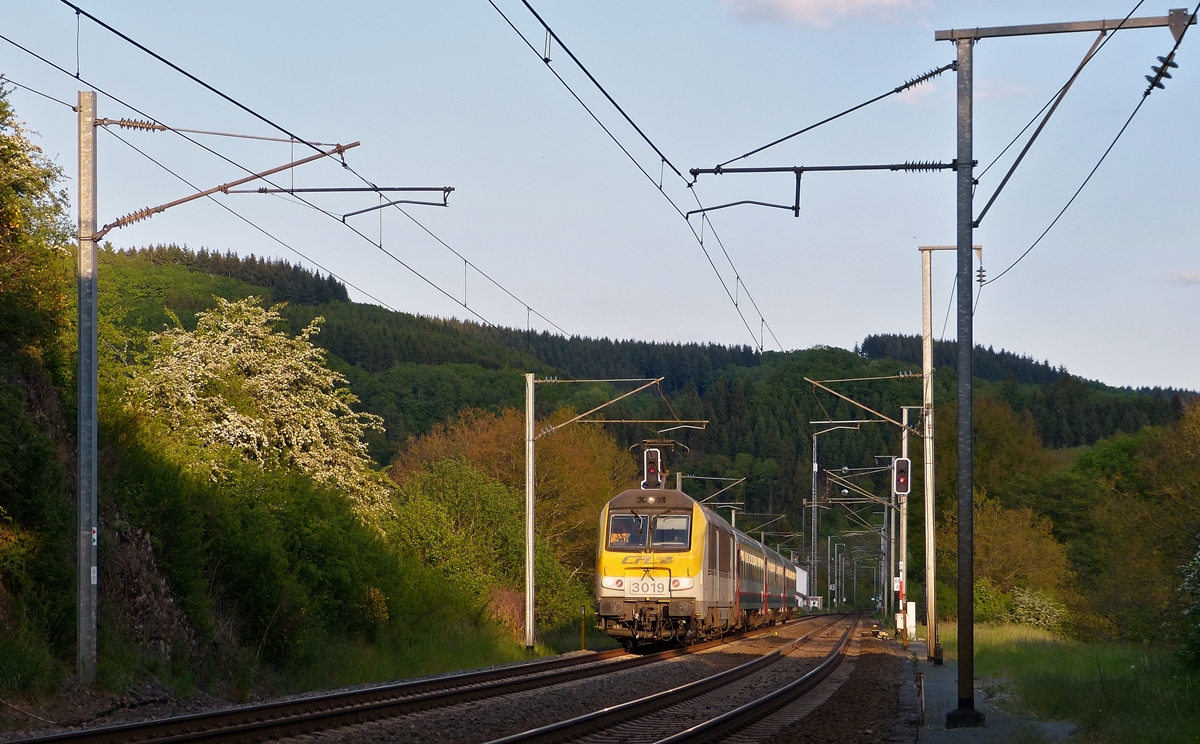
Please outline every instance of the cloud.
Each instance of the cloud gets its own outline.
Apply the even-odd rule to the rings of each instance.
[[[994,79],[983,78],[977,81],[974,86],[974,96],[976,100],[999,100],[1026,96],[1034,90],[1031,86]]]
[[[1200,286],[1200,269],[1184,269],[1172,273],[1167,276],[1166,281],[1171,284],[1178,286]]]
[[[741,20],[753,22],[785,22],[813,26],[826,27],[844,19],[891,19],[898,13],[912,10],[918,7],[920,0],[722,0],[722,4]]]
[[[924,99],[933,94],[936,90],[934,82],[929,81],[908,89],[897,95],[897,101],[911,105],[919,103]]]

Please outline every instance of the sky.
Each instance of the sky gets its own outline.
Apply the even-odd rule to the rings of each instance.
[[[306,194],[313,207],[281,195],[230,194],[193,202],[107,234],[117,248],[166,243],[282,258],[334,273],[350,285],[352,298],[408,312],[597,337],[761,345],[768,350],[854,345],[871,333],[921,333],[920,247],[955,241],[954,173],[810,173],[804,176],[801,212],[742,205],[685,220],[678,211],[742,200],[792,203],[792,175],[702,175],[690,190],[556,43],[544,63],[546,33],[521,0],[470,0],[427,2],[83,2],[81,7],[259,114],[309,141],[362,144],[346,152],[346,163],[376,186],[453,186],[448,207],[413,206],[340,216],[380,204],[375,193]],[[1137,0],[1080,2],[885,0],[685,0],[530,3],[674,168],[709,168],[873,97],[955,59],[951,43],[934,41],[934,30],[1125,17]],[[1149,98],[1082,193],[1035,249],[977,298],[975,343],[1025,354],[1112,385],[1200,388],[1200,253],[1196,251],[1200,104],[1199,30],[1182,42],[1172,80]],[[67,75],[0,40],[0,72],[14,81],[71,104],[88,85],[100,90],[99,116],[143,118],[131,106],[173,127],[279,137],[283,134],[54,0],[8,4],[0,33],[68,70]],[[1175,43],[1168,29],[1118,31],[1090,62],[975,234],[987,277],[996,277],[1034,243],[1093,169],[1143,95],[1150,66]],[[189,134],[218,156],[175,134],[109,128],[98,133],[100,222],[190,194],[193,188],[117,139],[117,135],[200,189],[310,155],[304,145]],[[748,166],[847,165],[955,158],[955,80],[949,73],[736,163]],[[981,170],[995,159],[1070,76],[1095,38],[1094,33],[982,40],[975,48],[975,155]],[[18,88],[9,97],[40,148],[62,166],[72,201],[77,187],[77,120],[69,108]],[[331,158],[278,175],[275,184],[294,188],[363,186]],[[953,255],[934,254],[934,333],[953,339]],[[982,209],[1022,142],[979,178],[975,208]],[[1136,16],[1165,15],[1169,7],[1141,4]]]

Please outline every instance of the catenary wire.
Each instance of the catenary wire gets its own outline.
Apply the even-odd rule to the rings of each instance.
[[[718,167],[722,167],[739,160],[747,158],[842,117],[893,95],[897,94],[928,81],[956,67],[957,63],[953,62],[912,79],[891,90],[852,107],[750,151],[721,163]]]
[[[976,176],[976,180],[981,179],[1003,156],[1037,120],[1070,83],[1070,78],[1067,83],[1063,84],[1048,100],[1004,149]],[[1087,62],[1096,57],[1099,53],[1141,6],[1145,0],[1140,0],[1133,8],[1101,43],[1092,54],[1088,57]]]
[[[59,0],[66,5],[108,31],[196,83],[289,137],[289,141],[298,142],[320,152],[318,144],[299,137],[289,130],[240,102],[96,17],[88,13],[67,0]],[[566,335],[571,335],[523,301],[472,262],[464,257],[411,215],[397,205],[393,205],[427,233],[461,259],[466,262],[478,273],[536,315]],[[346,225],[352,230],[461,306],[489,325],[493,325],[472,309],[426,278],[352,226]],[[343,165],[365,184],[377,190],[374,184],[346,164],[343,159]],[[183,130],[167,127],[195,144],[228,160],[211,149],[182,134]],[[341,220],[335,215],[310,204],[332,218]],[[222,133],[195,131],[201,134],[224,134]],[[310,203],[301,198],[303,202]]]
[[[552,66],[547,65],[548,69],[605,133],[649,181],[654,184],[655,180],[586,103],[580,97]],[[748,332],[754,337],[753,331],[737,304],[735,299],[712,259],[700,236],[691,222],[687,221],[688,226],[717,277]],[[541,55],[537,50],[494,2],[489,0],[492,6],[529,48],[532,52],[542,59]],[[658,191],[686,221],[686,214],[662,188],[658,186]]]
[[[349,229],[377,248],[442,294],[474,315],[487,325],[494,325],[476,311],[466,306],[451,294],[426,277],[395,255],[380,246],[360,231],[349,225],[344,225]],[[80,77],[80,81],[128,109],[161,125],[166,126],[171,131],[175,131],[147,113]],[[71,73],[55,63],[0,33],[0,39],[5,41],[65,74],[75,77]],[[182,133],[176,132],[179,136],[249,174],[253,174],[252,170]],[[301,202],[342,223],[339,217],[300,197],[295,197],[297,201]],[[269,178],[262,178],[264,182],[276,186]]]
[[[294,140],[307,146],[316,151],[321,152],[320,148],[289,131],[280,125],[246,106],[202,80],[140,43],[91,14],[68,0],[59,0],[65,5],[73,9],[77,16],[82,15],[103,28],[201,86],[270,126],[286,134]],[[78,72],[74,77],[79,78]]]
[[[299,142],[319,151],[317,144],[303,140],[285,128],[243,104],[124,34],[66,0],[60,0],[65,4],[86,16],[97,24],[200,85],[274,128],[288,135],[290,141]],[[392,205],[433,238],[469,265],[478,273],[530,311],[566,335],[570,335],[555,323],[523,301],[472,262],[464,257],[405,210],[398,205]],[[376,188],[376,186],[350,166],[345,167],[366,185]],[[466,308],[466,303],[457,303]]]
[[[540,17],[527,0],[522,0],[523,3],[543,26],[546,30],[563,48],[579,68],[621,114],[626,120],[638,133],[649,146],[659,155],[661,163],[671,167],[672,171],[687,185],[687,180],[680,171],[662,152],[637,125],[616,102],[583,64],[566,46],[544,20]],[[703,214],[703,219],[708,225],[717,241],[720,248],[735,275],[735,279],[740,286],[745,289],[747,296],[759,317],[763,327],[767,328],[770,332],[777,345],[783,350],[782,345],[770,327],[752,295],[733,262],[721,239],[717,234],[710,218],[707,214]],[[692,187],[691,192],[696,202],[697,206],[703,208],[703,205],[698,196],[696,190]],[[643,173],[653,184],[653,178],[643,169],[639,167]],[[661,176],[657,187],[662,193]],[[761,337],[758,342],[758,346],[760,350],[763,348]],[[752,328],[748,328],[753,339],[754,335]],[[560,77],[559,79],[566,85],[565,81]],[[735,308],[738,300],[734,299]],[[684,214],[685,221],[688,215]],[[701,245],[703,248],[703,243],[701,239]],[[742,322],[746,323],[744,317]],[[496,7],[493,1],[492,6]],[[629,155],[628,150],[625,154]],[[676,206],[677,211],[682,211],[677,208]],[[726,290],[728,294],[727,286]]]
[[[666,192],[661,185],[641,164],[589,106],[582,99],[556,69],[547,63],[546,67],[607,135],[685,221],[701,249],[745,327],[761,351],[762,346],[761,341],[751,327],[732,292],[716,265],[704,243],[702,235],[687,217],[685,212]],[[545,61],[543,56],[516,26],[513,22],[493,0],[487,0],[490,4],[507,24],[539,59]],[[630,122],[655,152],[659,154],[662,163],[670,166],[686,184],[687,181],[678,170],[645,135],[640,128]],[[762,314],[748,290],[747,295],[763,323],[782,350],[782,346]],[[595,80],[572,54],[572,58],[591,80]],[[731,265],[732,261],[718,235],[717,240]],[[734,266],[735,274],[742,287],[746,286]],[[711,228],[711,220],[701,220],[701,227],[707,221]],[[693,194],[699,205],[699,199],[693,189]],[[611,100],[606,91],[601,89],[605,96]],[[618,107],[622,114],[628,118],[624,111]]]
[[[254,173],[250,169],[183,133],[191,130],[181,130],[164,124],[147,113],[83,79],[78,79],[120,104],[140,115],[146,117],[166,130],[177,133],[186,140],[247,173]],[[352,226],[342,222],[349,229],[380,250],[449,299],[462,307],[487,325],[494,325],[476,311],[430,280],[398,257]],[[565,335],[569,335],[562,328],[522,301],[477,267],[468,261],[472,267],[479,273],[519,302],[528,310],[552,325]],[[66,74],[71,74],[60,66],[1,34],[0,38],[45,63]],[[340,222],[340,217],[301,197],[293,196],[294,200]],[[411,220],[444,245],[447,245],[412,216],[405,213]],[[355,175],[372,188],[378,188],[355,171]],[[262,181],[275,185],[268,177]],[[353,170],[343,161],[343,166],[348,170]],[[450,250],[462,258],[460,253]],[[365,296],[376,298],[364,292]]]
[[[735,278],[750,301],[761,321],[782,352],[783,346],[775,334],[769,323],[766,322],[749,288],[742,279],[728,252],[708,215],[705,212],[702,216],[717,243],[735,274]],[[698,206],[703,206],[693,188],[692,193],[696,200]],[[760,350],[762,345],[760,340]]]
[[[559,331],[565,336],[569,337],[572,335],[538,311],[534,309],[526,303],[437,235],[410,213],[397,204],[391,204],[394,208],[432,238],[473,269],[481,276],[528,310]],[[351,166],[346,165],[346,169],[372,188],[378,188],[369,181]]]
[[[1015,260],[1006,268],[990,280],[986,281],[983,286],[993,283],[1008,273],[1037,247],[1075,201],[1110,153],[1142,107],[1147,98],[1143,96],[1124,124],[1085,179],[1060,211],[1032,244]]]
[[[545,29],[552,39],[556,41],[586,76],[642,138],[659,156],[662,162],[669,166],[678,177],[685,178],[680,171],[649,138],[565,44],[552,28],[547,24],[527,0],[521,0],[524,5]]]
[[[1143,105],[1155,88],[1153,81],[1145,91],[1131,114],[1088,175],[1063,208],[1033,243],[1011,264],[996,276],[984,283],[984,286],[996,281],[1006,274],[1019,263],[1036,247],[1055,225],[1083,190],[1115,146]],[[1188,21],[1184,26],[1167,59],[1173,59],[1175,53],[1178,49],[1187,31],[1196,20],[1200,9],[1200,2],[1191,14]],[[1164,61],[1161,68],[1166,71],[1167,65]],[[1130,15],[1143,3],[1139,2]]]
[[[382,306],[395,311],[390,305],[350,282],[322,265],[222,202],[216,199],[211,195],[207,195],[208,199],[264,235],[341,282],[373,300]],[[158,167],[162,169],[196,191],[200,189],[178,173],[145,152],[115,132],[106,130],[111,135]]]
[[[0,84],[4,83],[8,83],[27,91],[67,107],[74,111],[76,108],[74,105],[28,86],[19,83],[2,73],[0,73]]]

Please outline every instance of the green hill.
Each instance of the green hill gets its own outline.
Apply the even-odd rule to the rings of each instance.
[[[783,353],[758,353],[748,347],[567,337],[389,312],[380,308],[335,300],[315,305],[294,302],[284,312],[293,331],[319,313],[328,321],[317,342],[330,351],[330,364],[345,374],[367,410],[384,417],[387,431],[370,442],[378,464],[387,465],[411,435],[421,435],[467,406],[494,410],[523,406],[522,372],[578,378],[662,377],[671,408],[654,395],[635,396],[607,411],[609,418],[696,418],[710,421],[706,431],[677,430],[669,434],[687,447],[668,454],[667,468],[688,474],[746,479],[732,494],[747,510],[738,523],[750,529],[773,513],[787,515],[771,529],[784,534],[808,533],[806,501],[812,494],[812,421],[861,418],[864,412],[803,382],[804,376],[819,380],[882,377],[913,370],[920,363],[918,337],[871,335],[854,351],[823,347]],[[1076,377],[1063,368],[1010,352],[976,348],[976,488],[1000,498],[998,509],[1028,509],[1051,520],[1053,537],[1066,545],[1076,576],[1125,581],[1120,567],[1093,548],[1097,533],[1123,540],[1110,523],[1097,521],[1090,504],[1137,495],[1143,504],[1165,505],[1180,486],[1164,486],[1159,474],[1133,475],[1163,441],[1171,441],[1194,392],[1165,389],[1127,390]],[[146,297],[146,287],[180,315],[211,302],[206,295],[239,296],[255,292],[277,299],[271,280],[257,286],[188,269],[183,261],[169,266],[140,255],[110,256],[137,312],[126,315],[147,329],[167,316]],[[900,436],[896,427],[875,424],[827,433],[819,441],[818,495],[832,493],[825,469],[874,467],[882,456],[899,454]],[[935,403],[938,414],[938,520],[941,525],[955,510],[954,430],[955,350],[953,343],[935,344]],[[1177,630],[1181,611],[1160,602],[1126,609],[1116,626],[1099,621],[1106,599],[1081,585],[1076,592],[1079,632],[1142,638],[1139,624],[1159,612]],[[919,381],[910,378],[840,383],[835,387],[868,407],[899,418],[900,406],[920,403]],[[559,406],[589,407],[613,395],[605,386],[539,386],[539,415],[547,415]],[[1160,581],[1176,582],[1170,562],[1185,559],[1186,533],[1193,518],[1143,517],[1155,524],[1176,524],[1169,560],[1158,567]],[[857,519],[870,519],[868,508],[857,516],[830,510],[822,519],[822,535],[853,531]],[[651,426],[618,426],[611,429],[625,447],[661,434]],[[922,508],[919,499],[911,508],[910,545],[921,545]],[[1123,464],[1124,486],[1095,462],[1115,457]],[[859,479],[867,491],[886,492],[886,473]],[[724,484],[712,481],[687,481],[686,489],[701,496]],[[914,446],[914,491],[922,489],[920,448]],[[922,573],[919,561],[909,575],[912,591],[919,593]],[[940,591],[945,613],[953,613],[953,591]],[[276,270],[294,277],[294,269],[283,265]],[[271,269],[255,260],[255,271]]]
[[[362,401],[362,409],[384,417],[386,431],[372,439],[372,454],[385,466],[406,441],[468,406],[493,410],[524,405],[521,375],[526,371],[577,378],[664,377],[663,387],[680,417],[710,419],[707,433],[685,432],[678,436],[690,448],[685,462],[689,469],[706,469],[710,475],[751,476],[747,496],[765,509],[798,506],[810,489],[810,419],[858,417],[854,408],[827,395],[815,396],[802,377],[821,379],[880,376],[913,369],[919,362],[919,337],[869,336],[858,351],[821,348],[785,353],[759,353],[749,347],[566,337],[393,312],[376,306],[333,299],[314,304],[302,301],[306,296],[344,295],[344,288],[330,279],[286,263],[166,247],[103,254],[101,274],[111,315],[123,325],[149,331],[169,325],[168,309],[187,327],[197,311],[212,306],[214,295],[234,299],[254,294],[289,304],[283,311],[294,334],[318,314],[326,319],[316,343],[330,352],[330,364],[345,375]],[[975,351],[980,393],[1007,404],[1019,415],[1029,414],[1044,445],[1051,447],[1074,447],[1178,420],[1187,392],[1160,389],[1133,391],[1082,380],[1045,362],[980,347]],[[823,450],[831,460],[851,466],[871,466],[875,454],[898,451],[898,433],[885,429],[829,436]],[[919,386],[914,380],[846,384],[842,389],[870,407],[897,415],[900,405],[919,403]],[[585,404],[600,392],[543,385],[539,390],[540,413],[571,403]],[[952,399],[954,343],[936,343],[938,406]],[[610,418],[671,416],[664,405],[647,396],[611,410]],[[656,433],[648,427],[623,427],[614,431],[628,446]]]

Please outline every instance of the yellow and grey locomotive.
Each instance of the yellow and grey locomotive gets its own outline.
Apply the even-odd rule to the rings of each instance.
[[[714,511],[679,490],[663,488],[662,479],[649,469],[661,455],[648,449],[647,479],[639,489],[625,490],[607,503],[601,514],[596,586],[600,629],[629,647],[656,639],[689,642],[788,619],[801,608],[803,573],[795,563],[736,529]]]

